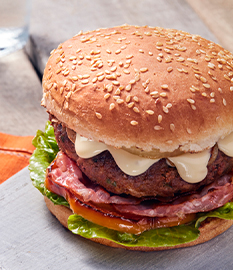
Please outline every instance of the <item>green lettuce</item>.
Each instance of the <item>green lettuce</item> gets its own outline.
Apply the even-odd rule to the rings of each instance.
[[[200,234],[199,228],[204,220],[209,217],[215,217],[223,219],[233,219],[233,203],[229,202],[222,207],[206,213],[199,213],[196,221],[189,224],[176,226],[169,228],[161,228],[149,230],[137,235],[126,233],[122,233],[93,223],[76,214],[71,215],[68,220],[68,229],[74,233],[86,238],[102,238],[107,239],[124,246],[133,247],[139,246],[152,247],[171,247],[180,244],[191,242],[198,238]],[[59,149],[55,139],[53,127],[51,125],[48,121],[45,128],[45,132],[38,131],[32,142],[36,149],[30,159],[30,163],[29,167],[30,175],[33,184],[43,195],[48,197],[53,203],[63,205],[69,208],[69,203],[62,197],[47,190],[44,184],[46,169],[54,159]]]
[[[55,158],[59,150],[57,143],[55,139],[54,130],[52,126],[48,120],[45,127],[45,132],[38,130],[36,135],[33,140],[32,143],[36,148],[30,159],[29,169],[30,173],[30,177],[34,186],[45,196],[47,196],[54,204],[58,204],[63,205],[69,207],[69,203],[62,197],[56,194],[51,192],[45,187],[44,183],[45,179],[46,169]]]

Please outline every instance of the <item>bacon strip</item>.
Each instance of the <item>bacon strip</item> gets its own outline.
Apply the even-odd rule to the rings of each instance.
[[[181,196],[168,203],[162,203],[155,200],[148,200],[144,201],[130,196],[125,197],[111,194],[99,185],[90,182],[82,173],[74,161],[67,157],[63,152],[59,152],[56,159],[48,170],[46,180],[46,187],[53,192],[65,197],[70,193],[86,204],[101,204],[106,207],[108,205],[115,209],[115,211],[124,216],[127,215],[147,217],[178,217],[183,218],[185,215],[200,212],[207,212],[222,206],[233,199],[233,190],[232,175],[225,175],[211,184],[203,188],[202,190],[191,195]]]
[[[99,185],[86,180],[81,171],[73,160],[70,159],[67,155],[60,151],[57,156],[54,162],[50,167],[47,172],[46,181],[47,181],[46,186],[50,186],[49,190],[54,192],[59,195],[66,197],[63,189],[66,189],[83,202],[86,203],[91,202],[99,204],[120,204],[118,205],[127,204],[135,204],[140,202],[142,200],[129,196],[125,197],[112,195]]]

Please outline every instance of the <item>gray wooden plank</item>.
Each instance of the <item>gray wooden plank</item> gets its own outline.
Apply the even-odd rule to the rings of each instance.
[[[148,252],[128,251],[120,249],[106,247],[74,235],[70,232],[62,227],[60,223],[50,213],[46,207],[41,194],[32,185],[26,168],[5,182],[0,187],[0,269],[8,270],[54,269],[59,270],[70,269],[68,270],[81,269],[89,270],[104,269],[120,270],[127,269],[141,270],[164,269],[168,270],[207,269],[216,269],[221,270],[232,269],[233,265],[232,253],[233,245],[233,227],[221,235],[206,243],[193,247],[181,249],[155,252]]]
[[[108,27],[125,24],[146,25],[180,29],[195,34],[199,34],[208,39],[216,41],[214,36],[196,14],[185,0],[145,0],[141,1],[129,0],[98,0],[92,1],[78,0],[80,1],[72,0],[65,2],[61,0],[54,1],[40,0],[34,0],[33,4],[30,29],[32,46],[28,50],[30,57],[38,67],[39,71],[43,73],[44,67],[48,58],[50,51],[58,46],[58,44],[70,38],[76,34],[81,30],[85,31],[103,27]]]
[[[233,0],[204,0],[206,1],[200,0],[186,0],[195,11],[214,34],[219,41],[220,44],[233,53],[233,34],[232,36],[233,28]]]
[[[9,55],[0,58],[0,132],[9,133],[15,135],[34,135],[38,128],[44,129],[46,118],[47,120],[47,115],[44,109],[40,106],[40,102],[42,94],[42,90],[41,83],[34,69],[23,50],[19,50]]]

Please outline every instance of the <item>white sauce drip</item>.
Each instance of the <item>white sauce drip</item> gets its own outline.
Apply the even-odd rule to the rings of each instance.
[[[135,176],[140,174],[144,172],[152,165],[159,160],[157,159],[148,159],[139,157],[121,149],[117,149],[113,147],[105,145],[104,143],[93,141],[91,141],[77,134],[76,136],[75,147],[76,153],[82,158],[89,158],[95,156],[104,151],[107,150],[110,152],[119,168],[124,172],[129,175]]]
[[[141,157],[130,153],[126,151],[121,149],[117,149],[111,146],[108,146],[103,143],[89,140],[77,134],[76,136],[75,147],[76,153],[82,158],[90,158],[97,155],[106,150],[110,152],[119,168],[125,173],[129,175],[134,176],[139,175],[146,171],[149,167],[160,159],[150,159]],[[206,176],[208,171],[207,166],[210,156],[210,150],[205,150],[199,153],[186,153],[176,157],[169,157],[168,160],[172,162],[176,167],[182,179],[190,183],[196,183],[202,181]],[[223,139],[219,139],[218,145],[219,149],[228,156],[233,157],[233,132]]]

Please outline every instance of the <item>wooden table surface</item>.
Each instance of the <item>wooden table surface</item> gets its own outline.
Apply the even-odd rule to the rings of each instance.
[[[58,44],[70,38],[81,30],[93,30],[97,28],[114,26],[124,24],[159,26],[184,30],[194,34],[198,34],[222,45],[229,50],[233,52],[233,0],[131,0],[71,0],[67,1],[61,0],[32,0],[32,6],[30,24],[30,40],[25,48],[4,57],[0,58],[0,132],[16,135],[35,135],[37,129],[43,129],[48,118],[46,111],[40,105],[42,93],[41,79],[50,51],[58,46]],[[102,261],[107,265],[114,258],[119,264],[123,260],[124,264],[121,269],[127,266],[128,260],[134,260],[134,256],[126,257],[119,250],[114,253],[105,252],[100,259],[102,263],[95,265],[103,265]],[[178,252],[174,254],[170,269],[177,269],[177,261],[180,262],[180,256],[187,258],[194,267],[185,269],[202,269],[194,263],[197,261],[196,254],[190,254],[189,249],[183,249],[183,256]],[[149,265],[150,260],[155,260],[153,253],[143,255],[138,253],[138,268],[144,269],[144,265]],[[212,244],[212,249],[207,251],[222,251],[226,242],[218,243],[216,239]],[[167,262],[172,258],[166,257],[168,253],[158,253],[157,258],[163,257],[161,269],[166,269]],[[17,258],[19,250],[14,250],[6,240],[5,244],[9,250],[9,254],[13,254],[12,260]],[[229,261],[232,263],[230,255],[221,267],[216,265],[217,269],[233,269],[229,268]],[[89,248],[86,253],[91,257],[99,247],[87,244]],[[23,189],[17,186],[20,181],[15,181],[16,186],[8,185],[9,190],[15,189],[13,194]],[[25,253],[25,258],[30,261],[31,245]],[[28,187],[24,175],[21,175],[22,185]],[[199,255],[204,263],[205,253],[201,250]],[[51,258],[51,265],[53,265],[53,250],[48,254]],[[6,196],[9,202],[13,199],[6,191]],[[17,265],[15,269],[34,269],[32,268],[21,268]],[[157,269],[156,265],[151,265],[151,269]],[[56,249],[59,255],[64,255],[66,260],[66,256]],[[100,269],[112,269],[107,266]],[[49,237],[45,240],[45,244],[50,240]],[[186,263],[182,270],[190,264]],[[147,259],[147,264],[142,261]],[[76,268],[79,269],[79,261]],[[39,208],[40,214],[43,209]],[[7,229],[4,222],[3,227]],[[6,269],[1,267],[0,259],[0,269]],[[93,268],[81,268],[85,269],[95,269]],[[35,230],[37,224],[34,224]],[[16,200],[12,201],[16,204]],[[6,210],[8,216],[9,211]]]
[[[40,105],[40,101],[42,93],[41,82],[41,78],[47,60],[49,56],[50,51],[58,46],[58,44],[70,38],[81,30],[91,30],[102,27],[109,27],[126,23],[128,24],[158,26],[180,29],[194,34],[198,34],[206,38],[219,43],[229,50],[233,51],[233,35],[231,34],[233,29],[233,1],[231,0],[158,0],[145,0],[141,1],[131,0],[97,0],[93,1],[79,0],[80,1],[72,0],[65,2],[61,0],[52,1],[42,0],[34,0],[32,6],[30,24],[30,39],[25,49],[16,52],[4,57],[0,58],[0,132],[8,133],[18,135],[33,135],[38,128],[43,129],[47,116],[46,112]]]

